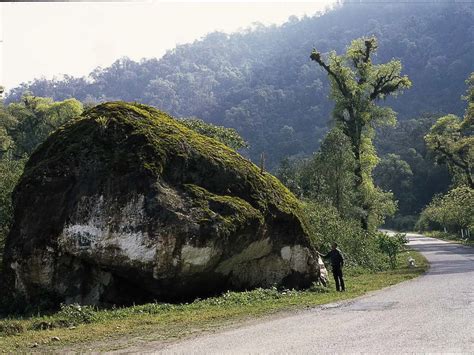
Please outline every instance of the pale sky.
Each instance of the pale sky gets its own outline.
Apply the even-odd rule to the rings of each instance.
[[[51,3],[0,3],[0,51],[0,82],[7,90],[21,83],[44,76],[49,79],[66,74],[77,76],[84,76],[98,66],[105,67],[111,64],[117,59],[124,56],[137,60],[143,58],[160,57],[178,44],[188,43],[200,38],[210,32],[218,30],[230,33],[246,28],[257,22],[265,24],[281,24],[293,15],[300,17],[306,14],[310,16],[334,3],[334,0],[326,0],[295,2],[245,1],[234,2],[220,1],[209,2],[191,1],[181,2],[161,0],[157,1],[102,3],[85,2]]]

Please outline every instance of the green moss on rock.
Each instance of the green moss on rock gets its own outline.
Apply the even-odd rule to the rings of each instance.
[[[136,103],[110,102],[95,107],[85,112],[81,117],[58,130],[39,148],[27,165],[24,180],[34,176],[44,169],[50,169],[63,162],[74,157],[85,159],[92,156],[100,156],[105,174],[110,170],[120,172],[120,168],[144,170],[156,177],[163,176],[168,179],[179,182],[184,186],[194,184],[200,186],[211,193],[224,196],[237,195],[257,210],[268,211],[275,208],[299,219],[305,229],[305,219],[299,202],[291,192],[277,179],[269,173],[261,173],[259,168],[236,152],[214,139],[203,136],[189,129],[167,114],[152,107]]]

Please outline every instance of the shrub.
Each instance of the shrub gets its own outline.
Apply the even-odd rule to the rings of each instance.
[[[59,320],[64,321],[65,326],[73,326],[86,323],[91,323],[97,320],[97,312],[95,308],[91,306],[83,306],[76,304],[66,305],[62,304],[60,311],[56,314],[55,318]]]
[[[21,322],[17,321],[9,320],[2,320],[4,321],[0,321],[0,336],[8,336],[22,333],[26,330],[24,326]]]
[[[321,203],[312,201],[310,202],[305,202],[304,207],[307,217],[309,223],[309,227],[313,243],[323,252],[330,250],[332,242],[337,242],[345,258],[345,265],[352,267],[360,267],[374,271],[381,270],[386,268],[386,264],[378,246],[375,233],[364,231],[360,226],[360,222],[355,220],[341,218],[335,207]]]
[[[61,304],[60,311],[51,316],[45,316],[33,322],[30,329],[37,330],[43,330],[59,328],[65,328],[82,324],[86,324],[94,322],[98,320],[98,312],[93,306],[83,306],[76,304],[65,305]]]
[[[379,233],[377,236],[378,245],[381,251],[388,256],[389,260],[390,268],[395,269],[397,265],[397,256],[402,249],[403,245],[407,243],[406,235],[404,234],[398,233],[392,236],[384,233]]]
[[[32,331],[33,330],[45,330],[59,328],[64,328],[71,327],[73,324],[64,319],[51,319],[49,320],[38,320],[33,322],[31,326]]]

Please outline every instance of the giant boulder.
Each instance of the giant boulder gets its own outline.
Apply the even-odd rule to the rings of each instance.
[[[318,277],[318,267],[298,201],[278,180],[221,143],[191,131],[166,114],[148,106],[118,102],[96,106],[54,133],[32,154],[14,194],[14,223],[6,243],[4,262],[4,289],[13,297],[22,297],[33,303],[43,301],[45,297],[58,302],[90,304],[126,304],[160,300],[183,300],[217,293],[229,289],[245,289],[275,285],[290,287],[306,286]]]

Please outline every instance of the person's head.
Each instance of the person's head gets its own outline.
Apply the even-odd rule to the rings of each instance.
[[[335,242],[333,242],[332,244],[332,248],[334,251],[337,247],[339,245]]]

